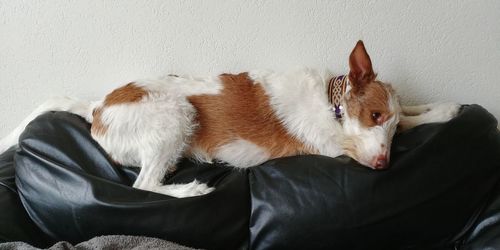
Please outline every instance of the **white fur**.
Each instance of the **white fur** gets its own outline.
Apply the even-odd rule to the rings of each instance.
[[[188,148],[189,141],[197,125],[194,120],[196,114],[194,108],[185,97],[190,95],[213,94],[219,93],[221,88],[221,82],[214,78],[205,78],[207,79],[174,77],[169,77],[157,80],[142,81],[133,84],[146,90],[148,94],[139,102],[116,105],[104,108],[101,117],[101,122],[106,126],[106,132],[94,137],[112,158],[122,164],[140,166],[141,170],[133,186],[137,188],[175,196],[185,194],[193,194],[188,190],[196,189],[196,193],[203,194],[205,190],[209,189],[204,183],[197,186],[194,182],[188,185],[162,186],[162,181],[167,171],[174,169],[178,160]],[[187,190],[182,190],[183,186]]]
[[[19,138],[21,134],[25,129],[28,124],[38,116],[47,112],[52,111],[67,111],[81,116],[87,120],[88,122],[92,122],[92,113],[93,107],[98,104],[94,103],[77,100],[67,97],[56,97],[58,98],[53,98],[47,101],[38,107],[27,117],[7,136],[0,141],[0,153],[4,152],[11,147],[17,144]]]
[[[203,195],[207,194],[215,190],[213,187],[210,187],[203,183],[201,183],[196,180],[186,184],[173,184],[167,185],[157,186],[151,191],[171,196],[180,198],[185,197],[189,197]]]
[[[384,155],[389,156],[392,139],[396,131],[398,118],[397,115],[392,117],[380,126],[368,127],[370,128],[363,127],[357,119],[346,118],[345,127],[345,134],[348,136],[354,136],[360,139],[356,140],[359,156],[358,161],[364,165],[371,166],[375,158],[380,155]]]
[[[366,127],[362,126],[358,118],[349,116],[348,112],[346,111],[343,129],[345,136],[351,138],[355,141],[358,152],[358,161],[364,165],[369,166],[373,165],[374,159],[380,155],[385,155],[389,161],[390,151],[390,147],[392,143],[392,139],[396,131],[400,118],[401,107],[400,106],[396,96],[391,95],[388,101],[389,111],[393,116],[382,124],[378,126],[370,127]],[[345,105],[344,101],[345,108],[350,108]]]
[[[200,148],[196,147],[191,147],[190,151],[185,153],[184,156],[189,157],[194,160],[201,163],[213,163],[213,158],[205,151]]]
[[[228,163],[235,167],[244,168],[257,165],[262,163],[270,159],[270,154],[264,149],[246,140],[238,139],[234,141],[221,146],[217,149],[215,154],[215,158]]]
[[[402,111],[401,120],[399,124],[402,130],[406,130],[425,123],[445,122],[455,117],[459,110],[461,106],[457,103],[448,103],[444,102],[442,103],[437,103],[421,105],[413,106],[403,106]]]
[[[150,97],[157,95],[162,95],[169,94],[174,95],[179,97],[183,97],[195,95],[214,95],[219,94],[223,87],[219,77],[204,77],[182,76],[173,76],[169,75],[162,78],[152,80],[150,79],[141,80],[136,82],[135,85],[143,87],[150,92]]]
[[[332,106],[328,101],[328,97],[326,94],[327,84],[332,76],[328,71],[319,72],[312,69],[301,69],[280,74],[267,71],[256,71],[250,72],[249,76],[255,81],[263,86],[270,98],[271,105],[278,116],[289,132],[308,146],[313,149],[317,150],[319,154],[334,157],[341,155],[343,151],[341,147],[342,135],[343,135],[342,126],[335,118],[331,110]]]

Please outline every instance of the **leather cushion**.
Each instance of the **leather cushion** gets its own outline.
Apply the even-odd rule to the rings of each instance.
[[[15,151],[15,147],[0,155],[0,242],[21,241],[41,247],[47,247],[53,243],[33,222],[28,215],[25,210],[18,195],[17,189],[15,183],[15,171],[13,161]]]
[[[347,157],[330,158],[321,156],[301,156],[270,161],[251,171],[250,182],[252,205],[250,224],[252,249],[414,249],[449,248],[460,242],[461,237],[473,227],[476,218],[490,197],[491,192],[500,178],[500,143],[497,123],[493,116],[477,105],[464,107],[459,116],[444,124],[426,124],[399,135],[394,139],[390,169],[383,171],[375,171],[362,166]]]
[[[347,157],[301,156],[276,159],[245,171],[236,171],[221,164],[197,165],[188,160],[183,160],[177,172],[167,178],[166,182],[188,182],[195,178],[215,186],[217,190],[205,196],[179,199],[130,188],[138,169],[116,166],[89,135],[89,126],[81,118],[64,112],[48,113],[39,117],[29,125],[20,140],[20,150],[15,157],[17,185],[22,202],[33,222],[54,240],[66,240],[76,244],[102,234],[144,235],[161,238],[189,246],[213,249],[232,249],[250,247],[254,249],[317,249],[321,248],[354,249],[403,249],[450,247],[461,241],[466,232],[471,230],[489,200],[489,195],[500,177],[499,140],[495,119],[479,105],[466,106],[458,117],[447,123],[423,125],[399,135],[394,139],[390,170],[374,171],[361,166]]]
[[[194,247],[216,249],[235,249],[245,244],[248,235],[249,195],[246,171],[235,171],[219,164],[198,166],[192,162],[185,160],[180,164],[178,173],[168,181],[173,182],[190,182],[195,176],[200,180],[216,186],[216,190],[208,195],[182,199],[175,198],[132,188],[131,185],[137,174],[137,169],[120,167],[112,162],[97,143],[90,137],[88,124],[78,116],[63,112],[50,112],[39,117],[31,123],[20,138],[20,150],[15,157],[17,183],[19,194],[28,213],[38,227],[55,240],[63,240],[75,244],[97,236],[110,234],[141,235],[166,239],[177,243]]]

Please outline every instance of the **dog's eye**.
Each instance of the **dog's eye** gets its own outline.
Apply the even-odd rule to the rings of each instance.
[[[372,120],[376,123],[378,124],[380,122],[381,114],[380,112],[374,112],[370,115],[372,116]]]

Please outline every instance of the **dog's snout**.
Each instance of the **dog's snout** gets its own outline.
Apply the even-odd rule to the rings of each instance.
[[[374,158],[372,165],[374,168],[375,169],[386,169],[388,167],[388,163],[387,154],[381,154]]]

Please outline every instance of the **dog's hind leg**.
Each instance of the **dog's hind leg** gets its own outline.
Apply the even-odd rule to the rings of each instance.
[[[194,119],[195,115],[195,111],[191,104],[179,97],[173,104],[169,101],[165,102],[166,109],[159,112],[151,116],[145,121],[149,126],[153,125],[155,127],[146,127],[147,134],[141,136],[138,151],[140,159],[141,170],[136,180],[132,186],[136,188],[146,190],[180,198],[185,197],[201,195],[211,192],[213,189],[204,184],[195,181],[185,184],[181,184],[163,185],[162,182],[167,172],[175,169],[176,164],[186,150],[192,135],[196,127]]]
[[[133,186],[135,188],[141,189],[180,198],[202,195],[212,191],[215,189],[209,187],[205,184],[195,181],[185,184],[177,184],[163,185],[162,181],[166,175],[167,171],[175,169],[175,166],[187,146],[186,142],[190,136],[190,129],[188,123],[184,129],[169,131],[168,136],[164,138],[160,146],[143,150],[141,153],[141,170]]]
[[[141,170],[133,185],[136,188],[178,197],[197,195],[203,194],[212,190],[205,185],[195,182],[188,184],[183,184],[163,186],[162,181],[168,171],[173,171],[178,160],[183,154],[189,145],[191,137],[196,127],[195,117],[197,112],[184,96],[173,93],[150,92],[139,101],[97,107],[92,128],[92,136],[105,150],[115,162],[129,166],[140,166]]]
[[[142,167],[139,175],[134,183],[133,187],[145,190],[163,194],[179,198],[195,196],[206,194],[214,190],[214,188],[209,187],[205,184],[199,182],[195,180],[193,182],[185,184],[177,184],[163,185],[162,181],[167,171],[175,166],[176,160],[180,155],[174,155],[163,150],[163,154],[159,158],[155,157],[150,160],[146,160]]]

